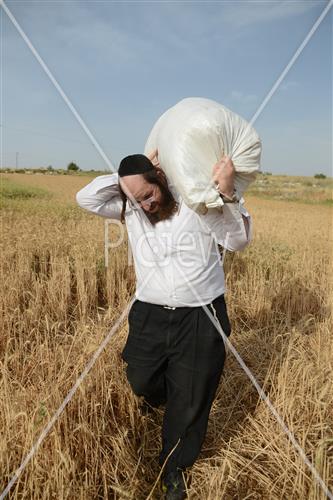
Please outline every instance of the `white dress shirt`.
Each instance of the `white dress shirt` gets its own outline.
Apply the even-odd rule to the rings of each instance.
[[[186,206],[173,186],[168,185],[180,205],[177,213],[170,219],[152,225],[146,216],[143,209],[134,208],[127,203],[125,221],[134,261],[136,277],[136,298],[142,301],[171,307],[198,306],[211,303],[215,298],[226,291],[224,275],[218,244],[231,251],[242,250],[251,239],[251,217],[243,206],[243,202],[224,204],[222,213],[217,209],[211,209],[204,215],[200,215]],[[77,193],[76,200],[81,207],[102,217],[120,220],[122,202],[118,187],[118,173],[97,177]],[[242,214],[248,219],[249,229],[247,236]]]

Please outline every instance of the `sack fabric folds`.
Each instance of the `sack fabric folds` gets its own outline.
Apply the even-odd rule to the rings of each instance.
[[[203,98],[186,98],[167,110],[157,121],[150,132],[144,151],[147,155],[157,148],[160,165],[165,172],[169,180],[177,189],[186,204],[191,208],[199,212],[205,211],[209,208],[220,207],[223,203],[212,181],[212,168],[225,154],[232,158],[236,171],[235,180],[235,188],[241,197],[249,184],[253,182],[260,167],[261,145],[260,138],[252,126],[241,117],[215,101]]]

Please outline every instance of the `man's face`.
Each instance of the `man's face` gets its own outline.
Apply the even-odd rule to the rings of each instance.
[[[158,212],[161,206],[163,199],[161,191],[158,185],[147,182],[141,174],[123,176],[120,180],[120,184],[122,189],[130,201],[135,202],[148,214],[153,214]]]
[[[167,182],[153,183],[155,182],[149,182],[140,174],[121,177],[119,180],[120,186],[125,195],[132,203],[136,202],[145,212],[146,216],[153,225],[160,221],[169,219],[175,214],[178,208],[178,205],[167,185]]]

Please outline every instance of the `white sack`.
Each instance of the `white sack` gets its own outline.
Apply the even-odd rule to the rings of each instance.
[[[177,189],[186,204],[197,211],[204,211],[208,208],[220,207],[223,203],[212,182],[212,170],[215,163],[221,159],[224,154],[230,156],[234,164],[236,172],[235,185],[238,194],[242,195],[250,183],[254,181],[260,166],[261,142],[255,130],[245,120],[222,105],[212,100],[201,98],[185,98],[164,113],[155,124],[147,140],[144,153],[147,155],[157,148],[160,165],[170,181]]]

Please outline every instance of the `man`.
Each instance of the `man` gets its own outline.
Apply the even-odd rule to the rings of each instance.
[[[162,433],[162,448],[159,461],[163,469],[163,488],[167,499],[183,499],[187,495],[183,471],[193,465],[200,452],[205,437],[210,410],[222,372],[225,358],[225,347],[222,337],[206,313],[205,305],[220,324],[225,335],[229,336],[231,331],[224,297],[225,287],[218,243],[231,251],[243,249],[250,241],[251,219],[234,192],[235,170],[231,160],[225,157],[213,167],[212,176],[224,202],[223,211],[211,209],[201,216],[184,204],[175,187],[169,182],[159,165],[157,150],[148,158],[142,155],[131,155],[121,161],[118,173],[97,177],[76,195],[80,206],[101,216],[123,220],[126,225],[134,260],[137,283],[135,300],[129,314],[129,335],[122,355],[127,364],[127,377],[135,394],[143,397],[150,407],[165,405]]]

